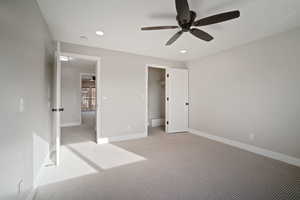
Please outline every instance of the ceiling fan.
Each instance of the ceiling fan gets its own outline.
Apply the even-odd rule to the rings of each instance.
[[[175,29],[180,28],[181,30],[171,37],[166,44],[167,46],[172,44],[173,43],[185,32],[189,32],[196,37],[205,41],[210,41],[214,38],[211,35],[199,29],[193,27],[197,27],[204,26],[219,23],[240,17],[240,13],[238,10],[222,13],[204,18],[197,20],[196,19],[196,12],[193,11],[189,9],[189,6],[187,0],[175,0],[175,2],[177,14],[176,20],[177,20],[179,26],[162,26],[146,27],[142,27],[141,30],[144,31],[152,30],[156,30]]]

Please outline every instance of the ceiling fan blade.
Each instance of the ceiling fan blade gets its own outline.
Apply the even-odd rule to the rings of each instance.
[[[219,23],[233,19],[240,17],[240,13],[237,9],[236,11],[232,11],[219,14],[211,16],[198,20],[193,23],[194,26],[204,26],[212,24]]]
[[[189,6],[187,0],[175,0],[175,3],[177,12],[178,20],[182,22],[186,22],[186,23],[190,21],[190,11]]]
[[[194,28],[193,27],[190,31],[190,33],[197,37],[197,38],[201,39],[205,41],[210,41],[214,38],[212,36],[205,32],[201,30]]]
[[[182,35],[183,31],[180,31],[178,32],[170,38],[166,44],[166,46],[168,46],[175,42],[178,38]]]
[[[140,29],[144,31],[151,30],[159,30],[172,29],[180,28],[177,26],[155,26],[151,27],[143,27]]]

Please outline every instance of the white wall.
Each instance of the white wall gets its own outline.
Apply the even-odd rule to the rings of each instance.
[[[165,71],[164,69],[156,68],[149,68],[148,75],[148,112],[149,124],[151,124],[151,119],[164,119],[165,117],[165,84],[162,84],[162,81],[165,82]]]
[[[19,0],[2,0],[0,3],[0,83],[1,98],[0,109],[0,144],[1,148],[0,155],[0,200],[24,199],[32,188],[42,164],[49,151],[49,145],[51,129],[51,113],[50,109],[52,69],[53,57],[53,48],[51,39],[46,24],[43,19],[35,0],[29,0],[25,1]],[[22,194],[17,197],[18,183],[23,178]],[[19,106],[20,98],[23,98],[24,104],[24,110],[20,113]]]
[[[94,73],[95,75],[96,69],[96,60],[94,65],[86,65],[79,63],[76,62],[76,60],[73,60],[69,62],[62,62],[62,107],[64,108],[64,112],[62,112],[61,117],[61,125],[63,126],[75,124],[79,125],[81,122],[81,100],[80,77],[80,73]]]
[[[63,52],[68,52],[96,56],[101,56],[101,96],[102,94],[101,117],[101,137],[124,136],[134,134],[145,134],[146,114],[146,72],[146,64],[151,64],[174,67],[181,67],[185,64],[178,62],[174,62],[166,60],[121,52],[83,46],[65,43],[62,43],[61,47]]]
[[[290,31],[214,55],[197,61],[189,62],[190,74],[190,128],[197,129],[212,134],[234,140],[250,144],[277,152],[300,158],[300,125],[299,121],[300,117],[300,92],[299,88],[300,82],[300,29]],[[254,141],[250,140],[249,134],[255,134]]]

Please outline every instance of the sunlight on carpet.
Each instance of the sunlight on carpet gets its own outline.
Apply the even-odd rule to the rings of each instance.
[[[80,143],[64,146],[61,147],[61,161],[59,167],[53,166],[45,167],[42,175],[40,178],[39,184],[40,186],[58,182],[82,176],[99,173],[104,170],[108,170],[112,168],[119,167],[130,164],[146,160],[145,158],[136,154],[116,146],[112,144],[105,144],[99,145],[95,144],[91,145],[91,142],[83,142]]]

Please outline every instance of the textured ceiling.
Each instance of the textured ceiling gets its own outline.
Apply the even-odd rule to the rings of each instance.
[[[167,25],[176,25],[174,0],[82,0],[37,0],[43,14],[55,39],[61,41],[84,45],[128,52],[137,54],[176,60],[186,61],[195,59],[212,54],[268,36],[300,26],[300,0],[190,0],[190,8],[196,12],[199,18],[225,11],[239,9],[241,12],[241,17],[235,20],[201,28],[209,33],[216,38],[211,42],[205,42],[197,39],[187,33],[180,38],[172,46],[168,47],[164,46],[165,42],[178,30],[168,30],[144,32],[140,31],[140,27],[144,26]],[[99,29],[103,30],[105,34],[103,37],[96,36],[95,31]],[[187,49],[188,51],[185,55],[178,52],[182,49]],[[85,35],[88,39],[80,39],[80,35]]]

